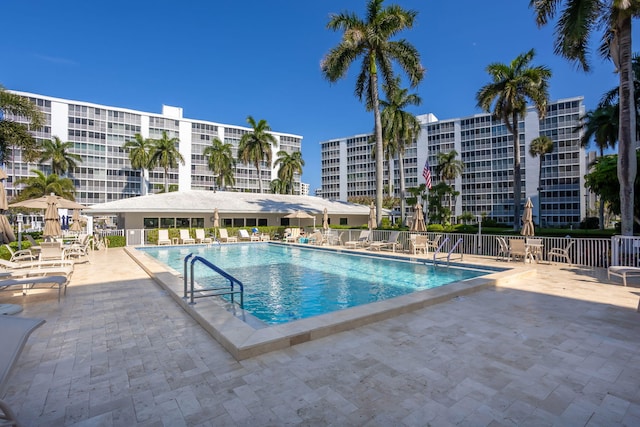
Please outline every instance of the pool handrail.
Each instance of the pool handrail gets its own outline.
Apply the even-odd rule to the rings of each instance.
[[[200,256],[195,256],[192,252],[184,258],[185,270],[184,280],[185,286],[185,293],[184,298],[186,299],[188,294],[190,294],[190,305],[196,304],[195,303],[194,299],[204,297],[230,295],[232,304],[235,303],[235,295],[240,294],[240,307],[244,309],[244,287],[241,281],[240,281],[223,270],[206,259]],[[212,287],[195,290],[194,265],[196,262],[200,262],[224,278],[229,281],[229,287]],[[187,280],[186,265],[191,257],[193,257],[190,262],[190,288],[187,292],[186,284]],[[196,292],[200,293],[207,292],[214,292],[207,294],[195,295]],[[235,284],[238,284],[239,290],[233,289]]]

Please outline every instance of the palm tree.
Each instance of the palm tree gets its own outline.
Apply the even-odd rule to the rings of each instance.
[[[12,150],[17,147],[21,149],[23,156],[27,162],[35,160],[39,154],[37,142],[28,129],[38,129],[44,125],[45,118],[41,111],[27,98],[9,92],[0,84],[0,163],[4,163],[8,160],[12,160]],[[11,115],[23,118],[27,121],[27,124],[19,123],[8,119],[6,115]]]
[[[621,233],[626,236],[633,236],[634,208],[634,184],[637,172],[637,167],[635,147],[636,143],[636,108],[635,104],[632,45],[632,18],[640,16],[640,2],[625,0],[567,0],[556,23],[555,36],[555,52],[576,63],[587,72],[591,68],[587,57],[589,40],[594,31],[604,30],[599,52],[601,56],[611,59],[619,75],[619,105],[618,166],[617,171],[620,187],[621,219],[622,224]],[[557,13],[561,0],[530,0],[530,7],[535,8],[537,26],[546,25]]]
[[[392,141],[396,147],[396,151],[398,155],[401,213],[401,224],[405,224],[405,214],[406,204],[405,195],[406,189],[404,163],[404,156],[407,145],[411,143],[418,135],[420,131],[420,123],[414,115],[405,110],[410,105],[419,106],[423,100],[416,94],[409,94],[408,89],[401,89],[399,86],[399,78],[397,78],[393,84],[388,84],[382,85],[388,99],[380,101],[382,107],[381,116],[381,121],[385,140]]]
[[[179,137],[169,138],[167,132],[163,130],[161,138],[152,140],[150,155],[149,168],[158,166],[164,168],[164,191],[169,193],[168,173],[168,169],[178,167],[178,163],[185,165],[185,161],[177,146],[179,142]]]
[[[327,26],[331,31],[344,30],[342,41],[336,47],[332,48],[322,61],[321,68],[324,75],[330,82],[334,82],[346,76],[349,66],[359,58],[363,59],[357,80],[355,93],[361,101],[364,97],[367,110],[373,110],[375,127],[376,152],[382,153],[384,149],[379,101],[379,72],[385,83],[389,84],[393,77],[392,61],[397,62],[407,75],[412,87],[417,86],[424,76],[424,69],[420,63],[419,51],[404,39],[393,41],[389,39],[402,31],[411,27],[418,12],[405,10],[396,5],[382,8],[383,0],[369,0],[367,4],[366,20],[362,20],[353,13],[345,12],[332,16]],[[376,156],[376,222],[381,225],[383,200],[383,156]]]
[[[69,150],[73,147],[74,143],[69,141],[63,143],[60,138],[55,136],[50,140],[45,140],[42,144],[42,150],[40,156],[40,164],[50,161],[52,173],[61,176],[65,175],[76,167],[78,162],[82,162],[82,158],[79,154],[70,153]]]
[[[45,175],[42,171],[36,170],[32,170],[35,176],[20,178],[16,180],[16,184],[25,184],[26,186],[19,194],[14,201],[21,201],[44,196],[52,193],[70,200],[74,201],[75,188],[72,180],[65,177],[60,177],[56,174]]]
[[[218,137],[214,137],[211,145],[206,147],[203,151],[203,156],[208,158],[208,168],[213,172],[215,181],[218,188],[224,188],[226,182],[231,184],[235,183],[235,178],[233,178],[233,170],[235,166],[235,160],[233,157],[232,144],[222,142]],[[231,180],[229,180],[229,171],[231,171]]]
[[[145,171],[149,166],[151,156],[150,151],[153,143],[151,139],[143,138],[141,134],[138,133],[134,135],[134,139],[127,141],[123,144],[123,148],[128,152],[132,168],[141,170],[141,184],[143,191],[143,195],[147,194],[147,186],[145,182]]]
[[[277,139],[270,133],[271,129],[267,122],[263,119],[256,123],[252,116],[248,116],[247,121],[253,130],[243,135],[240,140],[238,150],[238,159],[246,164],[253,164],[257,170],[259,188],[259,192],[263,194],[263,188],[260,165],[264,160],[270,169],[272,161],[272,152],[271,147],[277,147]]]
[[[300,151],[295,151],[290,154],[282,150],[277,153],[278,158],[276,160],[274,165],[279,168],[278,175],[279,179],[284,183],[289,194],[293,194],[294,184],[294,175],[296,174],[301,175],[303,171],[303,167],[305,164]]]
[[[548,99],[548,81],[552,75],[550,69],[544,66],[530,66],[536,51],[531,50],[516,57],[510,64],[492,63],[486,68],[493,81],[482,87],[476,95],[478,106],[486,112],[491,112],[496,120],[502,120],[513,137],[514,177],[514,231],[519,228],[521,193],[521,176],[520,143],[518,123],[526,114],[527,100],[533,102],[541,119],[545,116]]]
[[[532,139],[529,149],[529,153],[531,157],[539,157],[539,175],[537,191],[538,191],[538,220],[541,225],[542,219],[541,215],[542,209],[542,172],[544,156],[553,152],[553,139],[545,135]]]
[[[276,194],[282,194],[286,193],[286,187],[287,187],[286,183],[279,178],[276,178],[270,182],[270,189],[271,193]]]
[[[452,192],[449,193],[449,210],[452,215],[454,215],[453,205],[453,181],[461,174],[464,169],[464,162],[455,158],[459,155],[456,150],[452,150],[448,153],[438,152],[437,156],[438,166],[438,170],[443,181],[448,181]]]

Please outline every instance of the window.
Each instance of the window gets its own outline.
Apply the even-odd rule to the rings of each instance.
[[[158,218],[144,218],[143,220],[143,224],[145,229],[152,229],[159,228],[158,225],[159,223]]]
[[[191,227],[196,228],[204,228],[204,218],[191,218]]]
[[[348,225],[348,223],[347,218],[340,218],[340,225]]]
[[[161,218],[160,222],[161,226],[161,228],[175,228],[175,219],[173,218]]]
[[[190,226],[190,222],[189,218],[176,218],[176,227],[181,228],[189,228]]]

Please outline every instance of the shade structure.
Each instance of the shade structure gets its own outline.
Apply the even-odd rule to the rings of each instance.
[[[526,203],[525,202],[522,220],[523,225],[520,234],[524,236],[533,236],[535,233],[533,221],[533,205],[529,197]]]
[[[316,218],[306,212],[299,210],[295,211],[295,212],[285,215],[284,218],[288,218],[293,219],[297,218],[298,220],[298,226],[300,226],[300,219],[311,219]]]
[[[38,198],[26,200],[10,204],[9,207],[19,207],[35,209],[47,209],[48,205],[48,201],[51,196],[55,202],[55,208],[72,209],[84,209],[87,207],[83,205],[74,201],[69,200],[57,195],[51,194],[52,195],[43,196]]]
[[[327,208],[324,208],[323,215],[323,228],[324,230],[328,230],[329,229],[328,216],[328,212]]]
[[[44,217],[45,222],[43,232],[43,236],[49,236],[54,237],[61,236],[62,232],[57,207],[57,201],[55,196],[48,196],[49,198]]]
[[[218,208],[215,208],[214,211],[213,222],[213,226],[214,228],[218,228],[219,226],[219,213]]]
[[[426,231],[426,226],[424,221],[424,217],[421,204],[417,203],[414,208],[414,213],[412,221],[411,230],[417,232],[422,232]]]
[[[72,231],[77,232],[81,232],[83,229],[80,218],[80,213],[79,209],[75,209],[72,218],[72,223],[70,227],[68,228]]]
[[[369,205],[370,210],[368,222],[368,227],[371,231],[377,227],[376,216],[376,209],[374,203],[372,202],[370,206]]]

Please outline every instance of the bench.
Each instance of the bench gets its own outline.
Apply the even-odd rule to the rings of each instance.
[[[40,319],[22,318],[10,316],[0,316],[0,349],[0,398],[4,396],[7,381],[21,353],[28,338],[33,331],[46,322]],[[4,426],[20,426],[20,425],[13,412],[5,402],[0,399],[0,424]]]

